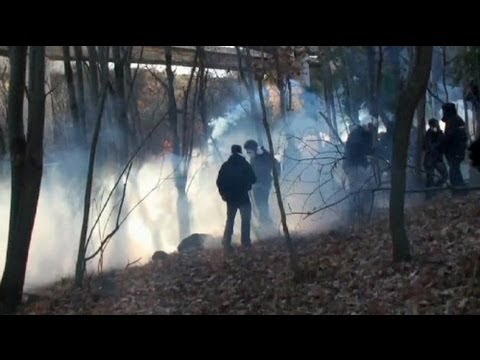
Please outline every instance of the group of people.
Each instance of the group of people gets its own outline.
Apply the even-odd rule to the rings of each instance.
[[[271,189],[273,177],[273,169],[276,168],[278,174],[280,174],[280,165],[273,155],[253,140],[247,140],[243,146],[250,161],[249,163],[243,155],[241,145],[232,145],[230,158],[221,166],[216,183],[220,194],[227,206],[227,218],[223,238],[223,245],[225,250],[229,252],[233,249],[231,244],[235,217],[238,211],[240,211],[241,219],[241,243],[243,247],[247,248],[251,247],[251,239],[250,234],[252,207],[249,194],[252,189],[253,202],[261,225],[267,227],[272,226],[272,221],[269,212],[269,197]]]
[[[442,131],[438,120],[433,118],[428,121],[429,128],[426,132],[423,144],[424,156],[423,164],[426,175],[426,187],[441,186],[449,180],[451,186],[455,188],[465,186],[465,182],[461,172],[461,164],[464,160],[467,147],[467,134],[464,121],[458,114],[454,103],[445,103],[442,107],[443,115],[441,121],[445,123],[445,132]],[[370,167],[370,163],[367,159],[375,153],[375,151],[382,148],[382,144],[378,144],[376,150],[373,141],[374,131],[373,126],[370,124],[366,126],[357,126],[350,133],[346,143],[344,169],[349,179],[353,182],[358,183],[359,176],[359,172],[364,172]],[[438,178],[435,182],[435,171],[439,174]],[[448,169],[445,163],[444,158],[448,161]],[[389,158],[388,153],[386,158]]]
[[[227,218],[223,238],[224,248],[229,252],[232,248],[231,243],[236,213],[240,210],[241,220],[241,244],[247,248],[251,246],[250,230],[252,209],[249,193],[251,189],[254,206],[258,215],[258,219],[262,227],[267,227],[271,225],[272,221],[269,214],[269,197],[272,185],[272,175],[274,167],[280,175],[280,165],[274,156],[253,140],[248,140],[243,146],[250,161],[249,163],[243,155],[241,145],[232,145],[230,158],[221,166],[217,180],[217,186],[220,194],[227,206]],[[441,120],[445,123],[445,133],[441,130],[438,119],[433,118],[428,121],[429,128],[426,132],[424,140],[424,159],[423,163],[426,174],[426,188],[443,186],[448,180],[453,188],[458,188],[465,185],[460,166],[465,157],[467,145],[467,134],[464,121],[458,114],[454,103],[445,103],[442,107],[443,116]],[[377,130],[371,123],[365,126],[357,126],[352,129],[345,144],[345,156],[343,166],[349,185],[350,192],[358,193],[357,197],[353,197],[353,205],[350,210],[357,211],[358,207],[363,210],[369,203],[366,198],[368,192],[357,191],[372,184],[375,180],[375,170],[370,157],[383,149],[392,149],[382,140],[389,140],[386,136],[382,138],[378,137]],[[435,170],[439,175],[435,182]],[[447,160],[448,169],[444,161],[444,156]],[[384,157],[389,158],[388,150]],[[377,172],[382,170],[378,167]]]
[[[381,183],[381,174],[388,169],[388,164],[391,158],[392,144],[392,131],[377,135],[377,129],[372,124],[361,126],[353,126],[345,145],[345,155],[343,163],[343,167],[348,183],[348,189],[351,194],[349,205],[350,217],[364,216],[373,205],[373,192],[365,191]],[[429,128],[426,132],[423,143],[424,158],[423,164],[426,175],[426,188],[441,187],[449,181],[454,193],[463,194],[462,187],[466,186],[461,170],[461,165],[465,158],[467,147],[467,133],[464,120],[458,114],[454,103],[445,103],[442,107],[443,114],[441,121],[445,123],[445,132],[442,131],[438,120],[433,118],[428,121]],[[427,197],[431,197],[433,191],[426,191]],[[411,145],[415,145],[414,141]]]

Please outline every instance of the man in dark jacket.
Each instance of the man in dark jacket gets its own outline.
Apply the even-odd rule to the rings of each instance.
[[[355,167],[360,166],[365,168],[369,165],[367,157],[368,156],[373,154],[372,140],[372,136],[369,130],[368,130],[363,127],[358,125],[359,126],[355,126],[348,136],[345,147],[345,160],[344,167]]]
[[[250,163],[256,176],[257,181],[253,187],[252,191],[255,204],[258,211],[259,221],[268,226],[272,224],[269,209],[269,198],[273,177],[272,175],[274,166],[276,167],[278,175],[280,176],[280,165],[273,155],[268,152],[263,146],[259,147],[257,142],[253,140],[249,140],[243,145],[250,159]]]
[[[237,210],[240,210],[241,220],[241,243],[243,247],[251,247],[250,231],[251,211],[251,206],[248,192],[256,181],[255,175],[251,166],[241,154],[242,150],[241,145],[232,145],[231,150],[232,154],[226,162],[221,166],[216,183],[220,194],[222,198],[227,204],[227,219],[224,232],[223,243],[225,250],[229,251],[232,249],[231,240],[233,234],[234,222]]]
[[[349,200],[349,217],[353,220],[363,220],[372,204],[373,198],[373,193],[362,191],[371,187],[374,183],[374,175],[372,166],[370,165],[368,157],[373,155],[373,144],[371,132],[364,127],[358,125],[353,128],[348,137],[345,146],[345,159],[343,163],[343,167],[348,181],[348,190],[352,195]]]
[[[477,138],[470,146],[468,149],[470,153],[469,154],[469,159],[470,157],[472,167],[473,167],[479,171],[480,171],[480,138]]]
[[[466,186],[461,171],[460,166],[465,157],[467,142],[467,137],[465,129],[465,123],[461,117],[457,113],[455,104],[451,103],[446,103],[442,106],[443,116],[442,121],[445,122],[445,138],[444,142],[445,150],[445,155],[447,159],[449,167],[450,184],[455,187],[458,186]]]
[[[425,135],[424,146],[425,155],[424,158],[424,166],[426,173],[426,187],[441,186],[447,181],[448,177],[447,169],[443,159],[444,151],[444,135],[439,126],[438,120],[433,118],[428,121],[429,127]],[[440,178],[435,184],[434,181],[435,169],[440,174]]]

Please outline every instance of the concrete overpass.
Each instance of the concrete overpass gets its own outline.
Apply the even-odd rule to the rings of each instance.
[[[214,69],[232,71],[238,71],[239,63],[236,49],[234,47],[218,46],[205,46],[205,67],[209,69]],[[133,46],[131,63],[138,63],[146,65],[165,65],[165,46]],[[293,76],[304,85],[310,86],[310,73],[309,68],[318,65],[318,60],[316,56],[311,55],[318,55],[319,47],[305,46],[294,46],[294,50],[300,57],[297,59],[301,65],[301,74]],[[172,46],[172,65],[179,66],[192,67],[194,63],[196,48],[195,46]],[[251,55],[254,62],[258,62],[264,59],[268,59],[272,57],[276,47],[268,46],[249,46]],[[52,61],[63,61],[63,54],[61,46],[46,46],[46,57]],[[8,46],[0,46],[0,56],[8,57]],[[82,45],[82,59],[88,61],[88,52],[86,47]],[[74,51],[72,46],[70,46],[70,55],[72,60],[75,59]],[[113,55],[110,47],[109,61],[113,63]],[[244,70],[249,71],[250,69],[246,68],[244,60],[243,62]]]
[[[236,49],[232,47],[216,46],[205,46],[205,66],[212,69],[231,70],[238,70],[238,61]],[[165,64],[165,46],[134,46],[132,53],[132,63],[163,65]],[[194,63],[194,59],[196,50],[196,46],[172,46],[172,65],[192,67]],[[272,56],[273,47],[269,46],[261,47],[255,46],[251,47],[251,55],[254,60],[261,60],[263,56],[266,59]],[[62,46],[46,46],[46,55],[49,60],[56,61],[63,61]],[[8,56],[8,46],[0,46],[0,56]],[[86,47],[82,45],[82,51],[83,59],[88,61],[88,53]],[[297,48],[307,49],[307,53],[311,54],[315,53],[315,47],[294,47]],[[70,47],[70,53],[73,60],[74,58],[73,47]],[[110,61],[114,62],[112,54],[110,50]],[[314,64],[314,59],[308,62]]]

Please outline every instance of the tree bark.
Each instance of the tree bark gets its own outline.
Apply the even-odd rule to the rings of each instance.
[[[422,159],[424,139],[425,135],[426,121],[425,117],[426,103],[426,92],[421,98],[419,102],[416,110],[417,120],[417,136],[416,143],[415,166],[415,172],[417,179],[418,184],[422,184]]]
[[[383,59],[383,51],[382,46],[378,46],[378,57],[376,73],[375,84],[375,90],[374,113],[376,114],[375,118],[378,119],[380,112],[383,111],[382,106],[382,83],[383,79],[382,75]]]
[[[7,119],[11,166],[11,192],[10,211],[9,230],[6,261],[2,281],[0,285],[0,302],[6,309],[0,309],[9,312],[14,311],[16,305],[20,303],[22,288],[21,290],[13,277],[18,271],[18,263],[14,257],[18,247],[17,237],[15,232],[20,204],[24,179],[22,173],[25,160],[26,146],[26,141],[24,133],[23,118],[23,107],[26,71],[26,62],[27,46],[14,46],[9,49],[10,67],[11,78],[8,93]]]
[[[73,73],[70,61],[71,61],[70,54],[69,46],[62,46],[64,65],[65,76],[67,85],[68,94],[68,98],[69,104],[74,126],[73,128],[74,146],[81,146],[85,144],[85,137],[83,137],[85,130],[82,126],[80,118],[78,105],[76,96],[76,92]]]
[[[175,76],[172,70],[172,50],[170,46],[165,46],[165,58],[167,78],[168,113],[170,126],[173,139],[173,152],[176,157],[175,161],[179,161],[179,165],[177,174],[175,177],[175,183],[177,190],[178,197],[177,200],[177,215],[179,226],[179,235],[180,239],[190,235],[190,217],[188,200],[186,194],[186,189],[188,169],[187,168],[181,152],[181,137],[179,136],[178,113],[175,95],[174,80]]]
[[[431,67],[433,46],[417,46],[415,54],[415,62],[405,88],[401,93],[396,112],[396,120],[394,125],[391,182],[390,206],[389,210],[390,216],[390,228],[392,236],[393,248],[393,261],[407,261],[411,259],[410,246],[405,227],[404,212],[404,208],[406,181],[406,171],[409,136],[415,110],[421,98],[425,93]]]
[[[375,83],[375,50],[373,46],[367,46],[366,49],[367,60],[368,78],[368,107],[370,115],[375,118],[378,116],[377,111],[375,107],[375,88],[376,90]]]
[[[115,87],[115,101],[114,101],[117,119],[120,132],[120,142],[118,148],[120,149],[119,156],[119,162],[123,164],[127,160],[129,152],[129,138],[130,130],[128,124],[127,108],[125,99],[124,66],[123,67],[124,61],[121,51],[120,46],[112,46],[112,52],[114,59]]]
[[[332,133],[331,136],[332,138],[336,136],[335,133],[339,134],[338,133],[338,126],[336,120],[336,116],[334,98],[333,93],[332,74],[329,63],[330,57],[328,56],[323,66],[324,99],[326,107],[326,113],[327,121],[330,125]]]
[[[342,80],[345,96],[345,111],[349,118],[352,124],[359,124],[358,113],[358,109],[354,109],[352,98],[351,89],[352,89],[350,69],[350,63],[348,54],[346,54],[345,50],[341,47],[340,49],[341,53],[341,57],[343,66],[345,70],[344,72],[344,76]]]
[[[286,216],[282,199],[279,180],[279,175],[276,166],[273,166],[273,176],[274,186],[276,194],[278,204],[281,216],[281,220],[286,242],[287,248],[289,252],[291,269],[295,277],[299,276],[298,258],[295,246],[291,238],[286,220]],[[257,81],[258,91],[261,106],[262,110],[262,117],[263,123],[267,138],[269,146],[269,150],[273,157],[274,152],[274,148],[269,125],[267,119],[267,114],[263,94],[262,77],[258,77]]]
[[[246,89],[249,98],[252,121],[253,121],[257,140],[258,143],[262,143],[262,131],[260,123],[260,116],[256,100],[255,99],[255,90],[253,74],[253,68],[249,49],[250,48],[246,47],[246,68],[250,71],[247,73],[245,73],[243,64],[242,59],[242,54],[239,47],[237,45],[236,47],[238,62],[240,77]]]
[[[131,122],[131,130],[133,134],[132,139],[134,139],[134,147],[137,147],[141,141],[143,137],[143,133],[141,121],[141,117],[138,109],[136,92],[134,87],[137,77],[140,64],[138,64],[132,78],[131,66],[131,62],[133,47],[129,46],[127,49],[128,55],[124,65],[125,77],[125,81],[127,89],[126,96],[126,104]],[[140,58],[142,58],[143,54],[143,46],[142,48]]]
[[[99,95],[98,69],[98,57],[97,50],[95,46],[87,46],[88,54],[89,58],[90,88],[90,103],[96,110],[96,104],[98,103]]]
[[[446,51],[446,46],[443,46],[442,49],[442,82],[444,89],[446,102],[449,102],[449,96],[447,87],[446,82],[446,68],[447,64]]]
[[[198,57],[199,67],[195,86],[197,94],[197,102],[199,110],[200,119],[203,126],[204,136],[204,144],[207,144],[208,139],[210,139],[212,130],[208,125],[207,113],[206,102],[205,98],[208,73],[205,66],[205,51],[203,46],[198,46],[196,49],[198,53]]]
[[[463,102],[464,110],[464,118],[466,126],[465,126],[467,134],[468,140],[468,144],[470,144],[471,140],[470,121],[468,114],[468,102],[464,99],[461,101]]]
[[[6,153],[6,146],[5,135],[1,125],[0,126],[0,161],[2,160]],[[0,167],[1,169],[1,164]]]
[[[86,266],[85,255],[87,250],[86,245],[86,237],[88,229],[88,224],[90,211],[91,197],[91,192],[93,181],[93,176],[97,146],[101,128],[101,122],[107,93],[108,77],[108,47],[105,52],[107,55],[102,57],[102,91],[100,101],[97,110],[97,116],[91,144],[88,169],[85,189],[84,200],[83,218],[79,243],[75,273],[75,287],[82,287],[85,270],[85,264]]]
[[[45,115],[45,46],[34,46],[30,48],[29,59],[29,104],[27,138],[25,139],[23,124],[23,100],[24,94],[27,47],[11,47],[10,59],[12,79],[9,94],[9,102],[7,119],[9,128],[12,174],[11,180],[12,186],[10,222],[5,268],[0,287],[0,301],[7,312],[14,311],[21,302],[28,258],[29,249],[35,218],[40,190],[43,167],[43,142]]]
[[[81,125],[85,132],[84,136],[86,137],[87,130],[86,117],[86,110],[85,97],[84,82],[83,69],[82,56],[83,58],[82,51],[82,46],[74,46],[74,50],[76,63],[76,69],[78,92],[78,107],[79,117]]]

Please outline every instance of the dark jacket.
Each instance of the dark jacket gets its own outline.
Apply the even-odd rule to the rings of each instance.
[[[248,202],[249,202],[248,192],[256,181],[256,177],[252,168],[245,158],[238,154],[233,154],[221,167],[216,182],[219,192],[223,200],[230,203],[242,204]]]
[[[271,186],[273,178],[272,174],[273,172],[273,167],[276,166],[277,172],[280,177],[281,171],[280,164],[275,158],[275,157],[262,147],[263,153],[259,155],[258,153],[251,161],[251,165],[255,174],[257,180],[257,184],[265,186]]]
[[[443,133],[439,128],[437,132],[435,132],[430,129],[425,133],[425,140],[423,145],[425,153],[425,157],[424,162],[428,165],[432,165],[439,161],[443,161],[444,149],[444,145],[445,145],[444,141],[445,137]]]
[[[465,123],[461,117],[456,114],[454,114],[445,117],[441,120],[445,122],[445,138],[444,143],[446,159],[455,157],[464,159],[467,145],[467,137],[465,129]]]
[[[362,127],[356,127],[349,135],[345,147],[345,166],[361,166],[365,167],[368,166],[367,156],[373,154],[373,147],[371,133]]]
[[[475,168],[480,171],[480,138],[477,138],[470,146],[468,150],[469,150],[469,157],[472,162],[473,163],[471,165]]]

